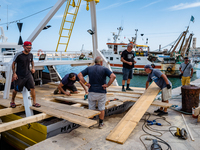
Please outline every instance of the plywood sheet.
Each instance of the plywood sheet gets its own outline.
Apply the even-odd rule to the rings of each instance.
[[[122,144],[125,142],[133,130],[136,126],[139,121],[142,117],[153,101],[159,92],[160,90],[160,88],[153,82],[150,86],[145,92],[132,107],[122,119],[118,124],[107,137],[106,139],[108,140]]]

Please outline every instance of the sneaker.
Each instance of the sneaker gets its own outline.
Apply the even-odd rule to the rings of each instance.
[[[54,91],[54,94],[58,94],[59,91],[58,88]]]
[[[156,115],[159,116],[168,115],[168,112],[165,112],[163,111],[158,114]]]
[[[126,92],[126,90],[124,89],[122,89],[122,92]]]
[[[131,91],[132,91],[134,90],[130,88],[126,88],[126,90]]]
[[[158,109],[153,112],[158,113],[162,112],[162,110]]]
[[[100,123],[99,125],[99,129],[101,129],[105,127],[105,124],[104,123]]]

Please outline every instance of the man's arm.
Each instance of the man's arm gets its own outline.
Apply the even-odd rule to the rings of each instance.
[[[183,72],[181,69],[181,67],[180,65],[179,70],[182,74]]]
[[[149,84],[148,80],[147,82],[146,80],[146,90],[148,88]]]
[[[132,65],[132,62],[129,62],[123,59],[125,58],[121,57],[121,60],[123,63],[127,63],[128,65]]]
[[[109,82],[106,84],[105,84],[101,86],[105,89],[110,86],[113,82],[115,80],[116,76],[114,73],[111,73]]]
[[[34,65],[34,61],[32,61],[31,64],[32,67],[31,72],[34,73],[35,73]]]
[[[169,82],[167,76],[164,74],[162,74],[161,77],[162,77],[168,86]]]
[[[15,71],[15,64],[16,64],[13,60],[12,67],[13,75],[13,79],[16,80],[18,79],[17,75]]]
[[[191,68],[191,73],[190,77],[192,78],[193,74],[193,68]]]
[[[79,82],[84,89],[86,94],[88,94],[88,91],[86,87],[81,80]]]
[[[80,80],[84,85],[88,86],[88,88],[90,88],[90,84],[86,82],[84,78],[82,73],[80,72],[78,75],[78,77]]]
[[[72,95],[69,93],[70,92],[64,91],[62,87],[64,86],[62,83],[62,82],[58,85],[58,89],[63,93],[68,96]]]

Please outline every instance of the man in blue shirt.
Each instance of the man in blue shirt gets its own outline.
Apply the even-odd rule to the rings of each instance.
[[[80,80],[77,75],[78,74],[73,73],[67,74],[66,74],[59,85],[58,84],[58,88],[54,91],[54,94],[64,94],[68,96],[72,95],[69,93],[76,93],[74,94],[78,93],[77,89],[74,84],[77,80],[79,82],[84,89],[86,94],[88,93],[87,88],[85,86]],[[71,92],[66,91],[67,89]]]
[[[103,65],[103,61],[101,57],[96,57],[94,66],[90,66],[85,69],[78,74],[79,79],[89,88],[88,100],[89,104],[89,109],[95,110],[96,108],[96,103],[98,100],[98,109],[101,113],[99,116],[99,128],[103,128],[104,124],[103,121],[105,113],[106,94],[106,88],[110,86],[115,79],[116,78],[115,74],[111,72],[108,68],[101,66]],[[84,78],[87,74],[89,77],[89,83],[86,82]],[[106,77],[109,77],[110,79],[108,83],[106,85]]]
[[[159,86],[162,91],[162,102],[169,103],[169,101],[168,101],[171,97],[171,88],[172,90],[171,85],[172,85],[170,81],[168,80],[167,76],[160,71],[161,70],[154,69],[150,66],[152,65],[145,65],[144,69],[147,74],[148,74],[148,78],[146,82],[146,89],[147,89],[149,85],[149,81],[150,82],[154,81],[157,85],[158,86]],[[159,113],[158,116],[166,115],[168,114],[167,109],[167,107],[166,109],[165,107],[163,111],[163,107],[159,107],[161,108],[153,112]]]

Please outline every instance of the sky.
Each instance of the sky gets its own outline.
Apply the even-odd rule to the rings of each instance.
[[[178,37],[187,27],[189,24],[189,33],[193,33],[197,40],[197,47],[200,47],[200,0],[101,0],[96,6],[97,24],[98,46],[99,50],[107,49],[106,42],[113,42],[113,32],[117,34],[118,32],[117,28],[121,26],[123,27],[119,42],[128,43],[128,39],[135,36],[135,29],[138,29],[137,37],[137,44],[145,44],[148,37],[148,44],[151,51],[158,49],[160,44],[163,47],[175,41]],[[6,37],[8,37],[8,42],[18,43],[20,33],[19,32],[16,21],[23,23],[21,34],[23,42],[27,39],[49,11],[52,6],[58,1],[56,0],[0,0],[0,26],[3,26]],[[82,45],[84,50],[92,50],[92,36],[86,31],[91,28],[91,19],[90,10],[86,11],[86,2],[82,0],[81,4],[71,36],[68,48],[68,51],[78,51],[82,49]],[[37,50],[41,49],[45,51],[55,51],[58,41],[60,27],[66,5],[66,1],[63,5],[49,22],[47,25],[51,25],[51,28],[42,31],[33,42],[33,49]],[[195,18],[194,23],[190,21],[192,15]],[[70,8],[69,12],[73,12],[74,8]],[[59,51],[64,51],[64,49],[60,47]],[[24,18],[28,16],[32,16],[25,19]],[[7,31],[7,22],[9,23]],[[75,0],[76,3],[79,0]]]

